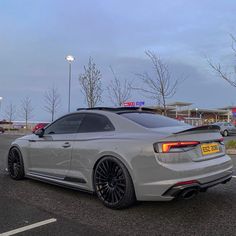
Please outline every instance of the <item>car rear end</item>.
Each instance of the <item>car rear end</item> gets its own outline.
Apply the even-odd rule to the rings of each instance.
[[[156,117],[160,122],[156,124],[150,118],[149,128],[145,121],[145,116],[137,118],[133,119],[134,115],[128,115],[134,120],[139,122],[143,118],[140,124],[147,127],[150,131],[155,132],[157,137],[161,134],[163,138],[157,138],[153,143],[154,162],[151,158],[151,150],[149,155],[150,159],[146,159],[142,166],[136,174],[139,180],[135,182],[137,200],[170,200],[177,197],[190,198],[194,196],[201,191],[205,191],[209,188],[219,184],[228,182],[231,178],[233,173],[233,167],[231,158],[225,152],[225,146],[218,126],[213,125],[196,127],[188,126],[178,123],[165,117]],[[150,127],[151,122],[153,127]]]
[[[176,133],[154,144],[154,148],[157,161],[160,165],[166,169],[166,175],[165,182],[167,179],[166,191],[161,195],[164,197],[176,197],[181,196],[184,198],[190,198],[200,191],[205,191],[210,187],[214,186],[221,183],[225,183],[231,179],[233,171],[233,167],[231,159],[228,155],[225,154],[225,147],[221,136],[216,126],[203,126],[194,128]]]

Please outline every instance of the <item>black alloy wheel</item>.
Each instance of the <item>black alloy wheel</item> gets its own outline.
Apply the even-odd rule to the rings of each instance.
[[[98,163],[94,171],[94,184],[95,190],[99,198],[103,203],[107,207],[115,209],[119,209],[127,207],[131,205],[135,201],[135,197],[133,184],[130,176],[126,168],[121,161],[113,157],[103,157]]]
[[[18,149],[19,148],[14,147],[10,149],[8,156],[8,170],[9,174],[12,179],[19,180],[24,178],[24,167],[22,158],[21,153]]]

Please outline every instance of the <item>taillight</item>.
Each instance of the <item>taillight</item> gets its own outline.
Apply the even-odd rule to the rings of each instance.
[[[218,140],[221,145],[224,145],[224,138],[222,138]]]
[[[172,151],[177,152],[184,148],[193,147],[199,144],[201,142],[195,141],[178,141],[176,142],[168,142],[158,143],[154,144],[154,148],[155,152],[158,152],[167,153]],[[176,150],[173,150],[174,149]]]
[[[198,184],[200,183],[196,180],[190,180],[188,181],[178,182],[178,183],[174,185],[176,186],[189,185],[194,184]]]

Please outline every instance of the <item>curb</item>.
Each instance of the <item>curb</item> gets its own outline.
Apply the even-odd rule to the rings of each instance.
[[[227,154],[232,155],[236,155],[236,149],[227,149],[226,152]]]

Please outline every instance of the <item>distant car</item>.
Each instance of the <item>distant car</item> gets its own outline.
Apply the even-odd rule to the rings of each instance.
[[[50,123],[40,123],[36,124],[34,128],[33,127],[32,131],[34,134],[36,130],[41,129],[48,125]]]
[[[236,127],[232,124],[229,122],[217,122],[213,124],[216,125],[220,127],[220,131],[222,135],[226,137],[227,136],[231,134],[236,134]]]
[[[0,127],[0,133],[4,133],[5,131],[3,127]]]
[[[225,154],[225,148],[218,126],[211,125],[207,126],[194,127],[151,112],[141,111],[135,108],[92,108],[68,114],[56,120],[43,129],[38,130],[33,134],[16,139],[10,147],[6,163],[8,172],[12,178],[18,180],[26,177],[40,180],[58,185],[95,193],[105,206],[118,209],[130,206],[135,200],[146,201],[167,201],[179,197],[190,199],[199,192],[221,183],[225,183],[231,179],[233,167],[231,158]]]

